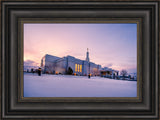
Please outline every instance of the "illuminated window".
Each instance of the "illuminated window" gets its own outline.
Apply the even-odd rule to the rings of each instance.
[[[78,64],[75,64],[75,72],[82,72],[82,65]]]
[[[79,63],[78,65],[78,73],[79,71]]]
[[[80,72],[82,72],[82,65],[80,65]]]
[[[77,73],[77,64],[75,64],[75,70]]]

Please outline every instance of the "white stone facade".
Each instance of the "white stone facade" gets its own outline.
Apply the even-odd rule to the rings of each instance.
[[[72,56],[67,56],[62,58],[51,55],[46,54],[41,60],[41,64],[42,72],[45,73],[58,74],[62,74],[79,75],[84,75],[82,76],[88,75],[97,76],[108,75],[108,74],[114,76],[112,75],[116,75],[114,74],[119,72],[117,71],[112,69],[106,68],[108,67],[103,68],[99,65],[89,61],[89,53],[87,48],[86,60],[81,60]],[[115,74],[117,75],[119,74]]]
[[[100,75],[100,73],[101,65],[98,65],[92,62],[88,62],[85,60],[81,60],[76,58],[72,56],[68,56],[61,58],[54,56],[46,54],[41,60],[41,66],[43,73],[47,73],[60,74],[69,74],[68,72],[70,70],[73,72],[71,73],[70,74],[82,75],[86,75],[90,74],[95,76],[96,75]],[[90,63],[90,67],[89,65]],[[89,70],[90,68],[90,72]]]

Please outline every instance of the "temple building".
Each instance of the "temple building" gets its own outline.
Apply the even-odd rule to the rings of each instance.
[[[118,72],[119,71],[107,70],[101,67],[101,65],[96,64],[92,62],[90,62],[89,56],[89,52],[87,48],[86,58],[85,60],[81,60],[72,56],[67,55],[69,56],[62,57],[62,58],[51,55],[46,54],[41,60],[41,65],[42,71],[43,73],[60,74],[78,75],[84,75],[82,76],[88,75],[97,76],[101,76],[105,74],[110,73],[112,73],[108,75],[113,75],[115,71],[117,76]]]

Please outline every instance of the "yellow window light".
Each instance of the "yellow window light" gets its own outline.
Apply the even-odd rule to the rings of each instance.
[[[82,72],[82,65],[80,65],[80,72]]]
[[[77,64],[75,64],[75,70],[77,73]]]
[[[78,65],[78,73],[79,71],[79,63]]]

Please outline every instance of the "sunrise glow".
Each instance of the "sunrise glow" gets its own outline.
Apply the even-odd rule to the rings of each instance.
[[[136,72],[137,66],[137,24],[80,24],[45,24],[47,23],[39,24],[34,24],[28,23],[30,24],[24,24],[24,61],[34,61],[34,65],[40,65],[41,59],[45,54],[48,54],[60,57],[70,55],[82,60],[85,60],[87,48],[89,48],[90,57],[90,61],[94,62],[94,63],[102,65],[104,67],[109,67],[118,70],[125,69],[130,72]],[[81,66],[76,65],[77,71],[81,70]]]

